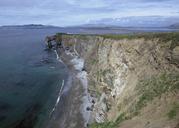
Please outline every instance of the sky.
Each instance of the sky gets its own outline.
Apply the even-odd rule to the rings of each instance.
[[[102,19],[111,18],[116,18],[146,16],[151,16],[174,17],[179,17],[179,0],[0,0],[0,25],[9,25],[32,24],[42,24],[47,25],[66,26],[70,26],[84,24],[89,24],[93,21],[97,21]]]

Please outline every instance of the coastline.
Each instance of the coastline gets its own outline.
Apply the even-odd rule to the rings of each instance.
[[[178,33],[153,33],[155,34],[133,35],[104,35],[100,36],[86,35],[63,35],[63,48],[59,47],[57,53],[62,61],[68,68],[71,79],[71,87],[68,93],[70,98],[66,101],[72,102],[67,105],[68,108],[65,114],[66,121],[69,125],[63,125],[62,128],[82,128],[88,126],[92,128],[103,127],[116,127],[124,123],[123,127],[134,125],[131,119],[135,119],[137,118],[135,126],[143,128],[145,124],[146,119],[150,121],[153,126],[172,126],[177,125],[176,118],[170,121],[168,119],[167,114],[172,106],[178,100],[176,95],[173,100],[167,100],[164,104],[169,107],[164,107],[159,111],[164,114],[162,118],[159,114],[154,114],[156,118],[155,120],[163,120],[159,125],[150,117],[150,113],[144,112],[145,107],[155,112],[153,101],[155,102],[154,98],[165,96],[172,94],[177,90],[175,81],[179,81],[176,79],[178,72]],[[146,94],[150,94],[153,89],[160,92],[159,96],[156,94],[152,95],[152,101],[140,101],[142,96]],[[172,91],[170,86],[156,83],[156,80],[165,83],[167,81],[171,82]],[[150,103],[145,106],[138,107],[138,105],[144,104],[144,102]],[[160,88],[166,87],[169,89],[161,92]],[[163,103],[162,99],[157,99],[157,103]],[[143,82],[148,84],[142,87]],[[154,82],[154,84],[148,83],[148,81]],[[150,90],[141,91],[146,88]],[[60,34],[58,38],[62,38]],[[142,124],[138,121],[142,120]],[[127,121],[130,124],[125,124]],[[137,114],[141,112],[141,115]]]
[[[58,105],[55,105],[55,110],[53,111],[62,111],[61,108],[63,105],[63,112],[59,112],[60,114],[60,118],[58,118],[58,115],[53,115],[52,119],[47,127],[48,128],[54,128],[58,127],[63,128],[86,128],[91,121],[93,120],[91,116],[91,111],[88,111],[87,108],[92,106],[91,100],[92,102],[92,100],[88,92],[88,87],[87,73],[84,69],[84,59],[80,57],[76,50],[72,51],[66,50],[63,48],[58,48],[55,52],[57,56],[57,59],[67,67],[69,74],[68,79],[64,86],[61,97],[62,101],[60,101]]]

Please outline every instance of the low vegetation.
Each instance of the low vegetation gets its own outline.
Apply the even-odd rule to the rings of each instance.
[[[108,38],[116,40],[123,39],[133,39],[144,38],[145,40],[158,39],[159,39],[160,42],[166,42],[171,41],[171,45],[170,48],[172,49],[176,47],[177,46],[179,46],[179,32],[167,32],[165,33],[144,33],[140,34],[142,33],[132,34],[112,34],[98,35],[100,36],[104,38],[104,39],[108,39]],[[97,35],[91,35],[87,34],[89,35],[81,34],[71,34],[61,33],[57,33],[56,36],[57,37],[57,41],[59,41],[62,39],[60,38],[65,38],[73,35],[74,36],[75,36],[84,40],[86,40],[89,38],[87,37],[95,36],[99,36]]]
[[[144,107],[151,101],[156,97],[161,97],[162,94],[168,92],[174,92],[178,91],[179,87],[179,73],[164,73],[158,76],[154,76],[149,79],[140,81],[138,85],[137,84],[136,89],[137,91],[139,96],[138,100],[135,105],[131,107],[132,109],[132,115],[138,115],[141,109]]]
[[[122,39],[132,39],[145,38],[143,39],[148,40],[155,39],[155,38],[159,39],[160,42],[165,42],[172,41],[170,48],[172,49],[177,46],[179,46],[179,32],[170,32],[166,33],[152,33],[136,34],[122,34],[118,35],[120,34],[117,35],[113,34],[109,35],[111,34],[107,35],[100,35],[106,39],[108,38],[117,40]]]
[[[141,110],[145,107],[153,100],[156,98],[160,98],[163,94],[168,93],[172,93],[176,94],[178,93],[179,85],[179,73],[177,72],[173,72],[171,73],[162,73],[152,77],[144,79],[138,82],[135,89],[136,94],[135,96],[126,98],[126,100],[124,99],[126,103],[124,104],[129,104],[128,109],[123,112],[120,108],[118,113],[121,113],[115,121],[110,121],[102,123],[95,123],[90,125],[89,128],[117,128],[121,125],[119,124],[124,121],[132,118],[135,116],[140,115]],[[170,32],[168,33],[155,33],[133,34],[128,34],[114,35],[116,34],[110,35],[99,35],[105,39],[112,39],[116,40],[123,39],[135,39],[142,38],[146,40],[158,39],[158,43],[166,44],[166,42],[170,42],[168,48],[173,49],[177,46],[179,46],[179,32]],[[91,84],[93,84],[91,91],[93,91],[98,98],[101,94],[101,90],[96,87],[101,81],[102,80],[109,85],[113,85],[113,82],[109,83],[106,81],[113,81],[112,75],[111,71],[107,69],[105,70],[100,70],[100,69],[95,71],[97,72],[93,74],[96,80],[96,82]],[[173,119],[177,116],[179,109],[179,104],[174,104],[165,116],[169,119]],[[72,35],[74,36],[84,40],[84,39],[88,39],[89,35],[80,35],[76,34],[78,35]],[[91,59],[90,63],[93,65],[99,64],[97,59]],[[62,39],[68,37],[68,35],[62,35]],[[56,36],[60,38],[61,34],[60,34]],[[135,101],[133,100],[134,98],[133,97],[136,97]],[[122,108],[123,106],[124,102],[121,106]],[[111,76],[111,80],[109,79]]]
[[[97,124],[99,123],[95,123],[90,126],[90,128],[117,128],[120,124],[122,121],[130,119],[133,117],[138,115],[139,113],[140,115],[140,110],[144,107],[151,101],[155,98],[158,97],[160,98],[162,94],[169,92],[177,92],[179,88],[179,73],[164,73],[157,76],[154,76],[149,79],[139,81],[138,85],[136,87],[137,95],[139,95],[138,101],[133,104],[132,105],[129,109],[132,109],[128,111],[131,113],[126,114],[122,113],[114,122],[108,122]],[[177,114],[179,107],[178,103],[177,105],[174,105],[172,109],[167,113],[168,118],[171,119],[175,118],[175,117]]]
[[[177,115],[179,111],[179,104],[177,103],[176,103],[172,106],[171,110],[167,113],[168,118],[170,119],[174,119]]]
[[[92,65],[96,65],[98,62],[98,60],[96,59],[91,59],[91,63]]]
[[[124,113],[123,113],[115,120],[117,121],[111,122],[97,123],[95,123],[89,126],[91,127],[88,128],[118,128],[119,124],[123,121],[127,119],[128,118],[126,118]]]

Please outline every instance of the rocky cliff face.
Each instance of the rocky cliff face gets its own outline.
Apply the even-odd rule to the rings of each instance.
[[[88,75],[88,91],[93,98],[93,104],[89,109],[91,112],[94,120],[90,127],[95,128],[137,128],[177,128],[179,125],[179,102],[178,104],[179,96],[179,33],[165,33],[161,34],[151,34],[127,36],[119,35],[94,36],[72,35],[62,35],[62,42],[65,48],[67,48],[69,52],[74,52],[84,59],[85,63],[84,70],[86,70]]]

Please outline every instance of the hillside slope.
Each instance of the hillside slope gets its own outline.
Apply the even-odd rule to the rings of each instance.
[[[90,122],[90,128],[159,128],[175,128],[179,127],[179,54],[179,33],[164,33],[160,34],[129,35],[104,35],[100,36],[86,35],[62,35],[63,46],[68,48],[70,52],[77,52],[81,58],[85,59],[85,65],[83,70],[86,70],[88,74],[88,91],[93,98],[93,104],[89,109],[91,112],[93,117]]]

